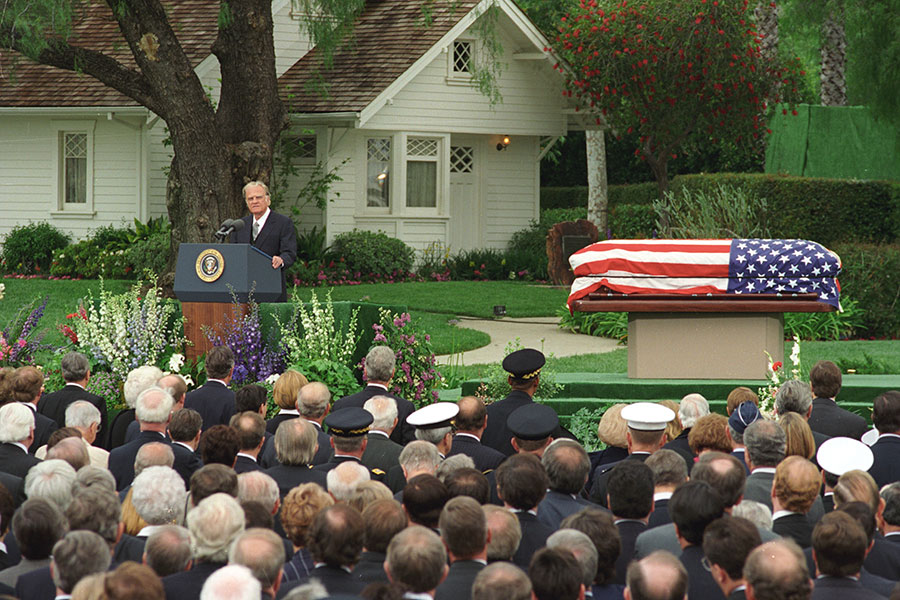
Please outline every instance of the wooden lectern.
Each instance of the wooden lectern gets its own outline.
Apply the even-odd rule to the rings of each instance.
[[[271,267],[272,257],[248,244],[210,244],[182,243],[179,249],[175,274],[174,293],[181,302],[185,323],[185,335],[192,344],[186,350],[187,359],[193,359],[202,355],[212,346],[203,330],[204,326],[215,329],[232,317],[236,299],[241,314],[245,314],[251,291],[255,302],[269,302],[278,300],[281,294],[281,271]]]

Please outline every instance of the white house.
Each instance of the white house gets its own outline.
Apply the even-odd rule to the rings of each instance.
[[[549,44],[512,0],[459,0],[439,2],[426,25],[421,2],[409,0],[371,2],[357,24],[353,43],[336,55],[333,68],[324,73],[330,96],[304,89],[316,69],[317,60],[290,0],[273,0],[276,52],[281,94],[292,116],[292,135],[304,142],[296,161],[301,175],[292,179],[286,197],[294,199],[317,163],[325,171],[337,167],[341,180],[333,185],[325,212],[308,205],[301,214],[301,228],[326,225],[329,239],[351,229],[381,230],[420,249],[436,241],[454,250],[505,246],[512,233],[527,226],[539,211],[539,159],[553,141],[578,122],[563,93],[563,78],[553,67],[555,61],[544,49]],[[118,224],[165,214],[165,171],[172,157],[166,144],[165,123],[145,108],[88,77],[21,60],[9,80],[10,54],[0,59],[4,80],[0,88],[0,237],[21,222],[48,220],[79,238],[100,225]],[[196,66],[196,71],[213,96],[217,93],[218,64],[208,50],[215,37],[218,2],[172,2],[171,17]],[[494,105],[472,84],[472,69],[484,59],[480,19],[492,18],[492,33],[502,46],[500,90],[503,101]],[[124,63],[133,64],[111,20],[81,24]],[[495,12],[490,18],[483,15],[490,5]]]

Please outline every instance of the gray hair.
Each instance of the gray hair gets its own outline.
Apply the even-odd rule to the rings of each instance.
[[[136,413],[136,419],[141,422],[160,424],[168,422],[174,404],[174,400],[168,392],[154,385],[146,389],[140,393],[135,403]]]
[[[653,474],[654,486],[671,485],[678,485],[686,481],[688,477],[687,466],[683,457],[673,450],[665,449],[660,449],[647,458],[645,464],[650,467]]]
[[[81,489],[73,496],[72,501],[65,512],[71,530],[86,529],[98,533],[107,543],[111,549],[118,542],[119,526],[121,518],[121,505],[117,494],[102,488]]]
[[[590,460],[584,448],[577,441],[560,438],[552,442],[547,448],[542,456],[541,461],[547,473],[551,489],[570,494],[577,494],[584,486],[591,467]]]
[[[883,513],[883,517],[886,523],[895,526],[900,525],[900,483],[895,482],[887,485],[882,488],[879,495],[885,500],[885,507]]]
[[[66,408],[65,415],[65,424],[69,427],[86,428],[90,427],[93,423],[101,423],[101,412],[89,401],[79,400],[72,403]]]
[[[279,425],[274,438],[276,457],[281,464],[290,466],[297,465],[308,465],[312,460],[316,452],[318,435],[315,427],[303,418],[285,420]],[[307,384],[303,389],[313,384]]]
[[[59,459],[64,461],[71,465],[76,471],[90,464],[90,456],[88,452],[88,447],[84,440],[80,437],[68,437],[61,440],[48,450],[45,459]]]
[[[76,472],[75,480],[72,487],[73,495],[83,489],[96,488],[105,489],[112,492],[116,492],[116,485],[114,477],[111,472],[107,469],[91,465],[87,465]]]
[[[527,574],[517,566],[508,562],[495,562],[482,569],[474,580],[472,588],[472,600],[532,600],[532,584]]]
[[[228,560],[230,564],[237,564],[242,565],[250,569],[254,576],[261,584],[264,589],[272,587],[278,578],[286,559],[284,547],[282,540],[274,531],[261,528],[251,528],[240,534],[230,548]]]
[[[744,443],[746,447],[746,453],[755,467],[775,467],[784,459],[786,450],[786,435],[782,428],[776,422],[763,419],[759,419],[748,426],[744,433]]]
[[[741,517],[751,522],[760,529],[771,530],[773,525],[772,512],[767,505],[754,501],[745,499],[733,507],[732,514],[733,517]]]
[[[471,457],[464,454],[457,454],[448,457],[441,461],[436,470],[435,475],[440,481],[446,485],[448,479],[453,472],[465,468],[475,469],[474,461]]]
[[[137,513],[149,525],[177,524],[182,521],[187,496],[184,481],[180,475],[172,468],[163,466],[152,466],[145,469],[135,477],[132,486],[132,502]]]
[[[389,346],[375,346],[367,354],[364,362],[367,380],[385,382],[389,381],[393,375],[396,363],[395,353]]]
[[[61,359],[60,364],[60,368],[63,379],[67,382],[77,382],[83,380],[87,375],[90,369],[90,365],[88,359],[82,354],[78,352],[72,351],[65,354]]]
[[[682,424],[682,427],[686,429],[692,427],[701,418],[709,414],[709,406],[707,400],[700,393],[691,393],[683,397],[679,405],[678,416]]]
[[[394,425],[394,420],[398,418],[398,411],[395,399],[384,395],[375,395],[364,403],[363,408],[373,415],[374,420],[370,428],[383,431],[387,431]]]
[[[331,399],[331,394],[326,385],[320,382],[310,382],[300,388],[296,403],[299,414],[304,417],[313,419],[317,419],[323,415],[328,407]]]
[[[739,432],[733,428],[730,422],[728,424],[728,430],[732,439],[734,443],[740,445],[744,445],[743,436],[743,432]]]
[[[154,466],[162,466],[173,467],[174,463],[174,453],[170,445],[160,442],[151,442],[141,446],[135,456],[134,469],[136,477],[145,469]]]
[[[145,365],[134,369],[128,373],[123,388],[123,392],[126,403],[129,408],[135,408],[138,397],[144,390],[156,385],[156,383],[164,374],[160,369],[154,366]]]
[[[328,471],[326,478],[327,480],[327,489],[337,502],[345,502],[349,501],[361,483],[370,480],[370,472],[364,465],[351,461],[346,461],[339,464],[334,468]]]
[[[269,475],[259,470],[247,472],[238,475],[238,500],[242,503],[250,501],[258,502],[264,505],[269,512],[273,512],[280,496],[277,482]]]
[[[412,592],[421,593],[435,589],[442,579],[447,562],[447,553],[441,538],[432,530],[419,525],[412,525],[396,534],[388,545],[385,563],[385,571],[389,573],[391,580],[409,587]]]
[[[510,561],[518,548],[522,537],[522,530],[517,517],[506,508],[491,504],[482,506],[491,535],[487,548],[488,561]]]
[[[220,492],[203,499],[187,516],[187,525],[191,537],[192,555],[195,560],[214,562],[224,562],[227,558],[229,547],[236,537],[244,530],[245,518],[244,512],[237,500],[230,495]]]
[[[70,593],[78,582],[87,575],[104,572],[109,568],[112,558],[107,544],[101,536],[91,531],[80,530],[69,532],[54,545],[52,553],[52,572],[54,584],[65,593]]]
[[[72,500],[72,489],[76,476],[76,471],[71,465],[61,459],[50,459],[37,464],[30,469],[25,478],[25,493],[28,499],[42,498],[55,504],[62,511],[66,511]]]
[[[261,597],[262,587],[259,581],[254,577],[252,572],[247,567],[232,564],[218,569],[206,579],[200,594],[200,600],[257,600]]]
[[[19,402],[10,402],[0,408],[0,443],[6,443],[21,442],[28,438],[34,428],[35,417],[32,410]]]
[[[325,587],[316,579],[312,579],[306,583],[292,589],[284,598],[284,600],[319,600],[328,598],[328,593]]]
[[[398,459],[399,464],[409,471],[414,471],[427,470],[434,473],[441,461],[441,457],[434,444],[423,441],[412,441],[405,446],[401,452]]]
[[[597,574],[599,558],[596,547],[591,539],[583,532],[573,529],[560,529],[547,538],[546,544],[547,548],[558,548],[569,551],[574,555],[582,570],[582,582],[588,589],[592,584]]]
[[[242,188],[242,197],[246,199],[246,192],[248,188],[253,187],[261,187],[263,190],[265,195],[269,196],[269,189],[267,185],[263,181],[253,181],[246,183]]]
[[[442,441],[446,435],[452,432],[452,427],[447,426],[445,427],[430,428],[426,429],[418,428],[415,431],[415,435],[416,439],[432,443],[436,445]]]
[[[185,527],[174,525],[166,525],[159,529],[149,536],[146,542],[144,553],[146,564],[156,572],[158,576],[163,577],[185,570],[191,559],[191,549],[190,534]]]
[[[794,412],[800,414],[805,417],[811,406],[813,398],[811,389],[808,383],[795,379],[784,382],[776,393],[774,406],[777,414],[782,415],[789,412]]]

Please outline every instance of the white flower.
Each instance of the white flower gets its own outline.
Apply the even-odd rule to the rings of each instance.
[[[266,383],[270,385],[274,385],[281,375],[273,373],[268,377],[265,380]]]
[[[179,372],[184,363],[184,356],[178,353],[176,353],[171,356],[169,363],[169,369],[174,373]]]
[[[0,299],[2,299],[4,295],[5,288],[5,284],[1,283],[0,284]]]
[[[182,376],[186,384],[189,388],[194,387],[195,383],[190,375],[184,375]]]

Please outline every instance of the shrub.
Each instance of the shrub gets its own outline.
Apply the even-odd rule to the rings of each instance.
[[[900,245],[896,244],[873,245],[869,244],[838,244],[831,248],[842,258],[842,272],[839,279],[843,293],[857,301],[858,307],[862,314],[862,322],[857,328],[857,337],[894,338],[900,337]]]
[[[68,246],[70,242],[70,237],[48,222],[39,222],[26,225],[17,225],[6,237],[3,244],[2,257],[6,271],[23,274],[30,274],[49,273],[54,251]]]
[[[651,204],[620,204],[614,206],[610,211],[609,218],[610,238],[617,239],[638,239],[655,237],[656,227],[656,214]]]
[[[508,395],[510,391],[508,380],[509,374],[504,370],[499,362],[494,362],[489,365],[476,392],[477,396],[481,398],[488,404],[502,399]],[[557,381],[554,371],[545,365],[542,369],[538,387],[534,395],[534,399],[550,399],[559,395],[563,388]],[[503,355],[506,356],[513,352],[525,348],[518,337],[506,344]],[[547,358],[554,358],[550,354]]]
[[[653,207],[657,215],[657,226],[662,236],[684,239],[753,238],[767,238],[767,201],[753,192],[727,184],[718,183],[708,189],[701,189],[694,191],[687,187],[681,189],[679,193],[668,192],[665,196],[665,200],[654,200]],[[662,222],[668,216],[668,231],[663,231]]]
[[[509,273],[506,267],[506,261],[502,253],[496,249],[474,249],[470,250],[463,250],[450,258],[448,264],[451,280],[490,280],[505,279]]]
[[[142,275],[147,270],[156,275],[162,274],[166,270],[170,249],[170,232],[159,232],[151,235],[147,238],[133,243],[124,251],[123,260],[125,264],[126,276]]]
[[[396,314],[382,307],[379,311],[381,317],[379,323],[372,326],[375,333],[374,345],[386,345],[394,351],[397,365],[395,376],[391,381],[390,392],[411,401],[419,408],[438,400],[438,390],[441,385],[441,373],[435,369],[436,362],[430,336],[423,331],[417,323],[412,322],[409,313]]]
[[[336,235],[328,254],[335,259],[342,259],[351,273],[377,274],[386,277],[396,272],[409,272],[413,266],[415,254],[413,249],[400,240],[388,236],[382,232],[373,232],[357,230]]]
[[[167,265],[170,249],[169,233],[170,229],[167,219],[159,217],[144,224],[135,219],[135,228],[106,225],[92,231],[86,239],[54,253],[50,271],[52,275],[85,278],[131,279],[142,276],[148,268],[153,274],[161,274]]]

